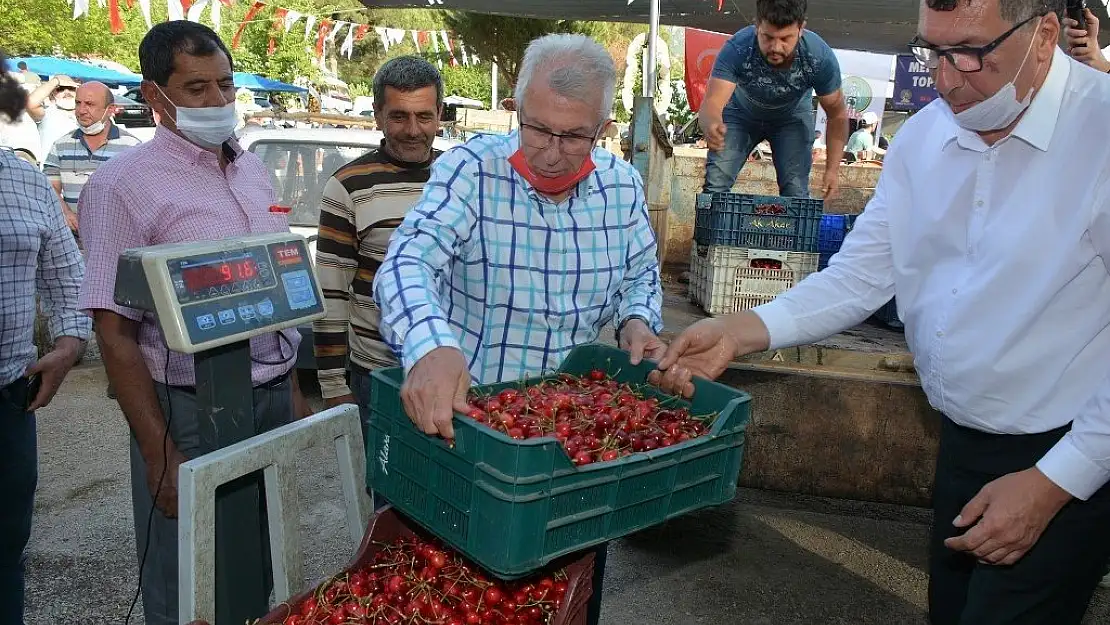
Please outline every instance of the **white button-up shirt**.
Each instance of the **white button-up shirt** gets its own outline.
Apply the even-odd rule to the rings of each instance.
[[[809,343],[859,324],[894,295],[921,381],[931,404],[958,424],[986,432],[1012,434],[1043,432],[1072,423],[1072,430],[1036,464],[1043,474],[1074,496],[1085,500],[1110,479],[1110,135],[1104,122],[1110,107],[1110,78],[1076,62],[1057,49],[1045,82],[1011,135],[990,147],[975,133],[959,128],[948,106],[938,99],[909,120],[891,145],[875,194],[828,268],[755,311],[769,328],[772,348]]]

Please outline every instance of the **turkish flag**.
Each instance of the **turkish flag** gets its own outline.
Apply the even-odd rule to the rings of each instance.
[[[691,110],[697,113],[704,98],[715,61],[720,50],[730,37],[730,35],[690,28],[685,28],[685,81],[687,96]]]

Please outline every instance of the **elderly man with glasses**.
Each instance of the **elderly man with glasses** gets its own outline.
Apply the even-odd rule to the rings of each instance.
[[[933,497],[934,523],[930,544],[929,614],[934,625],[1080,624],[1110,554],[1110,317],[1110,145],[1104,132],[1091,132],[1110,109],[1110,80],[1067,56],[1058,46],[1065,0],[922,0],[914,55],[935,73],[939,98],[908,121],[890,147],[876,192],[829,266],[763,307],[694,324],[672,343],[653,379],[665,388],[689,393],[689,375],[718,376],[732,358],[752,352],[813,342],[858,324],[895,295],[924,391],[942,417]]]
[[[656,242],[648,217],[642,179],[629,164],[595,145],[609,123],[615,85],[615,66],[605,47],[582,35],[549,35],[531,42],[522,61],[515,97],[522,128],[509,136],[481,136],[444,154],[435,162],[423,195],[394,234],[374,284],[375,299],[382,312],[381,334],[397,353],[407,373],[401,394],[407,414],[425,433],[452,439],[452,411],[467,411],[466,395],[472,383],[486,384],[535,376],[556,368],[574,346],[596,341],[605,324],[615,324],[620,346],[629,351],[633,362],[660,356],[665,346],[656,335],[662,329],[660,277]],[[591,622],[597,622],[598,602],[591,606]]]

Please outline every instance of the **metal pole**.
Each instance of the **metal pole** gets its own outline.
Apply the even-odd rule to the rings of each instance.
[[[491,63],[491,110],[499,110],[498,87],[498,66],[496,62]]]
[[[643,84],[643,96],[648,97],[653,97],[657,80],[656,75],[656,64],[657,44],[660,16],[660,0],[650,0],[649,31],[648,38],[646,71],[645,72]]]

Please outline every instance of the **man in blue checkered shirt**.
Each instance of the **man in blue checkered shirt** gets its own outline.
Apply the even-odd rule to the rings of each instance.
[[[631,165],[595,145],[610,122],[616,70],[606,49],[582,35],[549,35],[531,42],[522,62],[515,93],[521,130],[507,136],[481,136],[444,154],[436,162],[422,196],[395,232],[374,284],[375,299],[382,312],[381,333],[401,359],[407,373],[401,394],[407,414],[426,433],[453,439],[452,410],[466,412],[469,385],[515,380],[556,369],[574,346],[597,341],[601,329],[611,321],[617,326],[620,346],[630,352],[632,361],[659,357],[666,347],[656,335],[662,328],[662,300],[656,242],[648,217],[642,179]],[[596,622],[599,605],[591,605],[591,622]],[[604,558],[596,566],[599,582]]]
[[[403,397],[408,413],[424,432],[451,438],[452,408],[465,411],[468,386],[523,378],[555,369],[574,346],[596,341],[603,326],[612,321],[619,329],[620,343],[636,361],[661,355],[661,293],[656,241],[650,225],[641,178],[632,166],[594,144],[609,122],[616,72],[606,49],[581,35],[548,35],[531,43],[521,65],[516,96],[522,129],[507,136],[481,136],[439,157],[422,196],[395,232],[374,284],[375,299],[382,312],[382,335],[399,355],[407,373]]]
[[[78,247],[64,220],[59,201],[45,176],[10,150],[0,148],[0,286],[0,415],[0,538],[0,623],[18,625],[23,624],[24,593],[23,552],[30,535],[35,490],[37,481],[37,443],[34,411],[50,402],[69,370],[76,362],[91,331],[91,321],[77,310],[77,300],[84,267]],[[5,70],[6,59],[0,52],[0,122],[16,119],[23,113],[27,95]],[[54,342],[53,349],[39,359],[33,338],[36,314],[36,295],[40,297]]]

